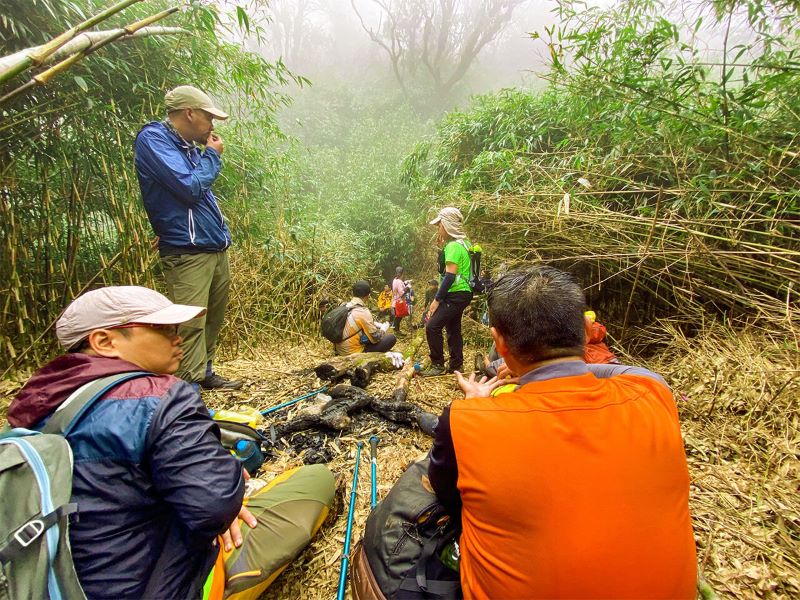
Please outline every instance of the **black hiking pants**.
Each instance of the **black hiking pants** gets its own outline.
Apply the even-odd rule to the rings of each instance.
[[[430,359],[432,364],[444,366],[444,345],[442,331],[446,330],[449,359],[449,369],[453,371],[462,369],[463,363],[462,315],[472,299],[472,292],[458,292],[448,293],[446,297],[440,304],[436,311],[428,321],[425,327],[426,337],[430,352]]]
[[[392,349],[397,340],[394,334],[386,333],[378,342],[365,344],[364,348],[364,352],[386,352]]]

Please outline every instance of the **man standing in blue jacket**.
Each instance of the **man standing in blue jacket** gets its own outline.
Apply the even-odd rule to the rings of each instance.
[[[227,119],[228,115],[214,106],[210,97],[193,86],[179,86],[165,95],[166,120],[150,122],[139,131],[135,143],[135,162],[143,200],[150,222],[158,238],[158,246],[169,295],[174,302],[207,307],[207,313],[180,326],[184,356],[178,376],[205,389],[239,389],[243,382],[227,380],[213,372],[212,363],[229,296],[230,278],[227,250],[231,243],[231,236],[211,188],[221,169],[222,139],[214,133],[213,119]],[[206,146],[201,152],[197,144]]]

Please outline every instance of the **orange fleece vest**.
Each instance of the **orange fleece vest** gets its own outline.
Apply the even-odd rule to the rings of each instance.
[[[670,391],[659,382],[643,376],[621,375],[603,380],[586,374],[528,383],[514,392],[495,397],[453,401],[451,411],[451,430],[458,463],[458,486],[463,504],[460,569],[465,598],[646,598],[695,599],[696,555],[688,504],[689,478],[676,409]]]

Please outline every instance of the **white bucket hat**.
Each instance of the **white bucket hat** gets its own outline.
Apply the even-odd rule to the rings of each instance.
[[[68,349],[85,339],[92,330],[134,323],[153,325],[169,325],[180,324],[202,315],[207,311],[205,307],[175,304],[163,295],[148,288],[137,286],[110,286],[87,292],[73,301],[58,320],[56,326],[56,334],[61,345]]]
[[[462,239],[466,237],[463,228],[463,216],[459,209],[454,207],[445,207],[440,210],[435,218],[428,223],[431,225],[435,225],[441,222],[445,229],[448,235],[455,239]]]

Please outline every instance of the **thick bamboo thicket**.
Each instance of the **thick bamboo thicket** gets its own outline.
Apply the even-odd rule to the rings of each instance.
[[[137,131],[147,121],[164,118],[163,97],[167,89],[189,81],[222,100],[234,118],[224,129],[226,168],[214,187],[235,236],[232,260],[241,272],[234,275],[234,314],[245,315],[244,320],[230,319],[226,339],[240,335],[245,342],[256,343],[261,322],[277,323],[288,332],[295,324],[293,315],[302,315],[332,278],[331,289],[352,273],[341,255],[318,268],[325,245],[342,240],[293,238],[289,235],[277,197],[278,147],[284,139],[274,120],[277,109],[289,100],[278,88],[300,80],[281,63],[270,63],[216,36],[218,7],[198,4],[179,12],[168,0],[122,0],[110,8],[92,0],[80,0],[74,3],[50,3],[34,11],[23,3],[11,4],[0,28],[4,34],[0,74],[0,344],[0,377],[39,364],[58,352],[53,329],[61,310],[82,291],[105,285],[134,284],[162,288],[152,229],[147,221],[134,168],[133,143]],[[54,72],[47,60],[63,60]],[[162,19],[168,26],[144,27]],[[100,24],[108,30],[83,31]],[[65,32],[64,27],[70,22],[79,24]]]
[[[800,325],[800,226],[797,212],[789,209],[798,192],[790,190],[723,190],[710,192],[704,202],[708,207],[706,215],[686,215],[670,207],[677,203],[691,203],[696,191],[675,189],[629,189],[568,193],[538,189],[526,193],[523,189],[507,195],[473,194],[472,205],[481,207],[475,218],[476,237],[490,247],[493,268],[504,268],[525,261],[544,261],[569,269],[582,277],[590,303],[618,321],[622,338],[628,325],[641,325],[661,316],[688,324],[697,323],[708,310],[740,323],[752,322],[776,331],[797,332]],[[615,200],[621,196],[649,208],[647,216],[614,210]],[[731,202],[734,194],[746,202]]]

